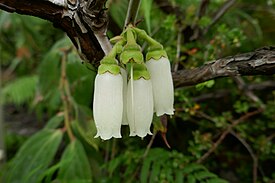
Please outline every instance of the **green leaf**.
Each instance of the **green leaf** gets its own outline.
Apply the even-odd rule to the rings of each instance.
[[[112,1],[112,3],[110,9],[110,14],[112,18],[115,22],[120,28],[123,28],[124,24],[125,17],[127,13],[127,9],[129,1],[130,0],[120,0],[118,1]]]
[[[191,164],[187,165],[185,168],[184,166],[183,173],[186,174],[191,174],[189,173],[194,172],[200,170],[206,170],[206,168],[201,165],[197,164]]]
[[[61,130],[50,130],[46,129],[37,133],[28,139],[25,144],[21,147],[15,157],[11,163],[10,168],[7,174],[5,182],[10,183],[36,183],[40,175],[44,173],[52,161],[57,151],[59,145],[61,141],[63,134]]]
[[[151,17],[152,5],[153,1],[151,0],[145,0],[147,1],[142,1],[141,6],[142,9],[144,13],[144,17],[146,24],[149,35],[151,34]]]
[[[192,175],[188,175],[187,180],[188,183],[196,183],[196,180],[194,176]]]
[[[214,86],[215,82],[214,80],[208,80],[210,81],[206,81],[202,83],[196,85],[196,89],[199,90],[201,90],[206,87],[208,88],[212,88]]]
[[[194,175],[196,178],[196,179],[200,180],[204,179],[215,178],[218,176],[210,172],[206,171],[199,171],[201,172],[194,173]]]
[[[184,182],[183,179],[183,174],[181,170],[177,170],[176,173],[176,177],[175,182],[178,183],[183,183]]]
[[[60,182],[81,182],[86,183],[91,182],[91,170],[87,156],[85,152],[84,148],[80,142],[76,139],[68,145],[62,156],[61,161],[61,166],[58,175],[57,179],[62,181]]]
[[[159,177],[160,169],[161,171],[161,165],[165,162],[160,161],[156,161],[153,165],[151,174],[150,178],[150,182],[153,182],[151,183],[158,181]]]
[[[91,109],[85,106],[77,105],[77,120],[72,123],[73,129],[90,145],[96,149],[98,149],[98,145],[99,139],[94,137],[96,134],[96,129],[95,124],[92,118],[93,115],[92,114]]]
[[[238,102],[237,100],[234,104],[234,108],[237,113],[243,113],[247,112],[249,108],[250,108],[249,103],[245,102],[242,102],[238,100]]]
[[[151,159],[147,158],[146,158],[143,163],[143,166],[142,166],[140,178],[141,178],[141,183],[144,183],[149,182],[147,181],[149,176],[151,163]]]
[[[5,102],[12,102],[18,105],[22,104],[29,101],[34,98],[36,89],[36,86],[38,82],[38,78],[35,74],[34,76],[25,76],[17,79],[13,81],[5,86],[4,87],[1,92],[1,97],[4,101]]]
[[[50,52],[45,56],[40,65],[38,73],[39,73],[39,87],[41,90],[42,94],[45,94],[52,91],[53,89],[58,87],[60,78],[60,66],[61,54],[60,54],[56,51],[52,51],[54,52]]]
[[[87,106],[91,106],[90,105],[92,101],[93,93],[94,79],[95,81],[96,72],[94,71],[89,70],[84,64],[81,64],[81,62],[78,56],[77,58],[75,54],[70,54],[69,57],[69,62],[67,63],[66,70],[68,79],[70,83],[70,86],[73,98],[79,104]]]
[[[229,182],[225,180],[217,177],[218,178],[215,178],[207,180],[207,183],[227,183]]]
[[[48,94],[54,90],[54,89],[58,88],[61,74],[60,64],[61,62],[62,54],[61,49],[67,48],[72,45],[71,44],[68,38],[64,37],[58,41],[53,45],[51,49],[45,56],[40,65],[38,70],[39,76],[39,86],[42,92],[42,94]]]
[[[64,115],[58,114],[57,115],[53,117],[49,120],[45,126],[45,129],[54,129],[58,127],[64,119]]]

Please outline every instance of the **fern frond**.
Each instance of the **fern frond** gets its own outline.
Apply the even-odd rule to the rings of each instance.
[[[147,158],[143,158],[143,151],[128,152],[112,160],[107,166],[111,174],[114,175],[118,174],[122,172],[126,169],[124,173],[123,177],[129,177],[129,166],[132,166],[130,173],[131,172],[139,170],[138,178],[139,182],[143,183],[166,182],[175,182],[182,183],[180,182],[196,183],[200,182],[223,183],[227,183],[227,181],[218,177],[217,175],[211,172],[205,167],[202,165],[188,162],[189,158],[178,152],[174,151],[170,152],[160,148],[150,149],[150,150],[146,157]],[[137,162],[135,158],[139,155],[139,162]]]

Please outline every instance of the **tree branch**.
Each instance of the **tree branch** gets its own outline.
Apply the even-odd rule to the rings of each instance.
[[[271,47],[266,47],[256,50],[256,51],[223,58],[214,61],[197,68],[186,70],[181,70],[173,73],[173,78],[175,87],[179,87],[186,86],[195,85],[199,83],[214,79],[221,77],[233,76],[237,76],[242,75],[242,76],[255,75],[270,75],[275,74],[275,47],[269,46]]]
[[[98,65],[100,60],[104,55],[104,53],[94,34],[94,30],[91,30],[86,24],[85,26],[88,32],[84,33],[82,32],[81,27],[79,27],[75,19],[67,16],[65,18],[64,15],[66,8],[59,6],[45,0],[0,0],[0,8],[8,12],[34,16],[47,20],[52,22],[54,26],[61,29],[66,32],[68,36],[76,47],[82,52],[82,56],[92,64],[94,65]],[[107,25],[102,25],[102,16],[102,12],[98,11],[99,8],[104,8],[98,6],[97,12],[96,16],[93,21],[94,22],[98,21],[102,27],[99,27],[98,30],[105,29]],[[91,12],[83,12],[84,16]],[[102,5],[102,3],[94,3],[97,5]],[[108,17],[103,17],[104,18]]]

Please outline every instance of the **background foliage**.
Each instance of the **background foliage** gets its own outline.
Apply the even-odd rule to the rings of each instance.
[[[36,18],[7,13],[2,11],[0,15],[0,40],[2,79],[1,101],[4,106],[4,113],[6,124],[5,138],[7,153],[7,163],[1,171],[0,177],[3,182],[182,182],[252,182],[256,178],[258,182],[275,182],[275,99],[274,82],[272,87],[263,87],[274,80],[274,76],[256,76],[228,78],[213,80],[190,87],[179,88],[175,90],[175,115],[168,119],[167,126],[158,119],[154,119],[153,136],[142,139],[128,137],[129,132],[126,126],[122,128],[123,138],[104,141],[93,138],[96,131],[93,121],[91,108],[93,92],[93,86],[96,70],[93,66],[82,63],[75,49],[64,33],[56,29],[48,22]],[[211,0],[203,17],[197,17],[200,1],[180,0],[160,1],[144,0],[141,6],[138,27],[143,28],[157,40],[163,44],[169,55],[173,69],[197,67],[208,61],[229,55],[250,51],[262,46],[274,44],[275,20],[275,0],[240,0],[219,19],[217,23],[212,25],[213,17],[225,0]],[[128,4],[127,0],[108,1],[110,24],[108,33],[110,37],[119,34],[123,26]],[[190,29],[195,27],[200,31],[209,29],[204,35],[192,40]],[[164,135],[172,149],[166,146]]]

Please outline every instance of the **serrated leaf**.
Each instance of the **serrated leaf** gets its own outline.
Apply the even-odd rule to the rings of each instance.
[[[51,91],[56,88],[58,88],[60,77],[60,64],[61,54],[56,51],[51,51],[45,56],[41,63],[39,67],[39,72],[38,70],[39,76],[39,87],[42,93],[42,94],[46,94],[47,92]]]
[[[186,174],[191,174],[189,173],[194,172],[200,170],[206,170],[206,168],[201,165],[197,164],[191,164],[187,165],[185,168],[184,166],[183,173]]]
[[[184,179],[182,171],[178,170],[176,171],[176,175],[175,182],[178,183],[183,183],[184,181]]]
[[[208,178],[207,183],[227,183],[229,182],[223,179],[217,178],[212,178],[214,179],[209,179]]]
[[[158,161],[154,163],[152,169],[151,175],[150,178],[150,182],[153,182],[151,183],[158,181],[159,177],[160,169],[161,171],[161,166],[163,162],[162,161]]]
[[[45,126],[45,129],[54,129],[58,127],[64,119],[64,115],[63,115],[57,114],[59,115],[56,115],[49,120]]]
[[[77,105],[77,120],[72,123],[74,130],[79,133],[84,140],[89,144],[96,149],[98,149],[98,145],[99,139],[94,137],[96,133],[96,129],[95,124],[92,118],[92,114],[91,109],[85,106]]]
[[[218,176],[208,171],[200,171],[198,172],[197,172],[193,174],[196,178],[196,179],[200,180],[212,178],[216,178]]]
[[[52,161],[57,151],[59,145],[61,141],[63,134],[61,130],[50,130],[46,129],[37,133],[28,139],[19,150],[12,162],[9,172],[7,174],[5,182],[10,183],[20,183],[25,182],[32,183],[36,183],[40,175],[43,174]]]
[[[52,47],[50,51],[46,54],[40,65],[38,70],[39,76],[39,85],[43,95],[44,94],[45,94],[52,91],[53,89],[58,88],[61,73],[60,68],[60,63],[62,56],[62,52],[59,50],[70,47],[72,45],[68,38],[64,37],[56,42]]]
[[[151,159],[147,158],[145,160],[144,158],[143,165],[141,171],[140,180],[141,178],[141,183],[146,183],[148,179],[150,171],[151,161]]]
[[[94,71],[89,70],[85,65],[81,64],[80,59],[73,54],[72,54],[66,68],[67,76],[71,86],[71,92],[75,101],[79,104],[87,106],[90,106],[92,101],[93,91],[94,82],[96,74],[96,72]]]
[[[196,180],[194,176],[192,175],[188,175],[187,178],[187,182],[190,183],[196,183]]]
[[[35,96],[36,86],[38,82],[38,78],[35,74],[34,76],[26,76],[19,78],[4,86],[1,92],[1,97],[4,101],[5,102],[13,102],[18,105],[28,102]]]
[[[87,156],[85,151],[84,148],[80,142],[76,139],[68,145],[62,156],[61,161],[61,166],[58,175],[57,179],[61,181],[62,182],[81,182],[85,183],[92,182],[91,179],[91,170]]]

